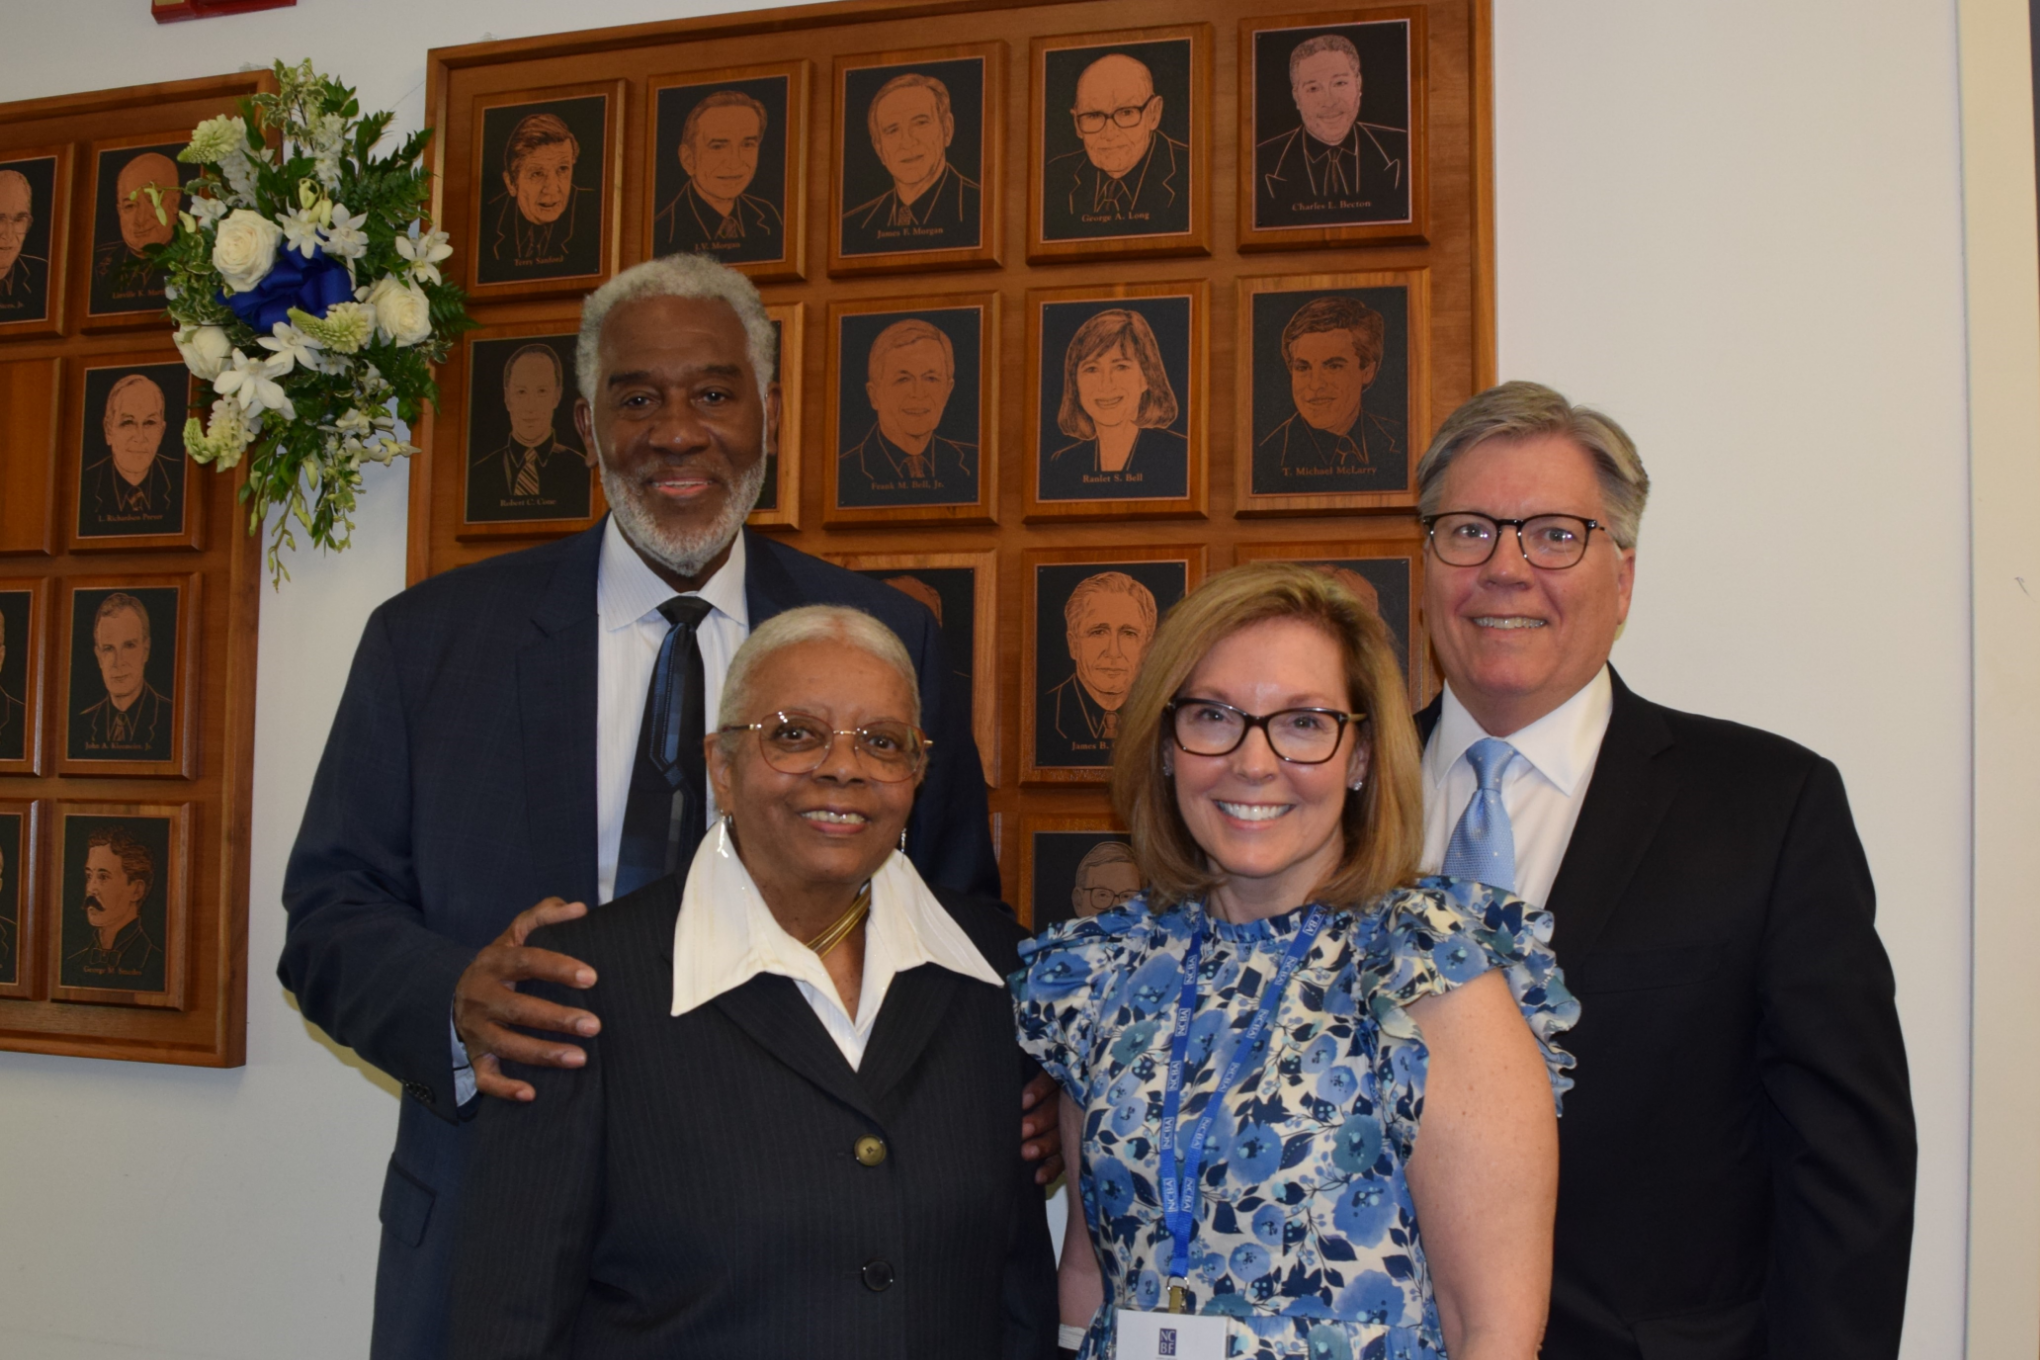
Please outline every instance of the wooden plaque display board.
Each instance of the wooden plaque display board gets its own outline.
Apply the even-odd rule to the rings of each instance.
[[[131,246],[118,215],[123,184],[163,169],[197,123],[272,85],[261,72],[0,104],[0,214],[18,214],[25,183],[30,226],[0,275],[0,1031],[2,1049],[208,1066],[244,1063],[249,822],[261,556],[235,497],[240,480],[193,464],[182,450],[182,424],[193,391],[159,302],[114,267]],[[102,944],[86,898],[104,893],[124,921],[123,891],[139,906],[133,923]],[[153,444],[154,460],[140,485],[112,481],[116,439],[130,464]]]
[[[656,255],[705,248],[751,273],[780,327],[782,384],[796,404],[753,526],[940,605],[954,668],[968,676],[1009,901],[1020,902],[1027,828],[1110,825],[1097,711],[1079,695],[1064,606],[1093,575],[1161,604],[1235,562],[1282,557],[1351,573],[1399,636],[1415,703],[1434,692],[1418,610],[1422,560],[1413,466],[1437,421],[1494,379],[1489,0],[1271,7],[1234,0],[1184,0],[1163,14],[1140,0],[851,1],[433,50],[428,67],[428,121],[437,127],[438,211],[481,325],[441,370],[442,401],[411,468],[410,579],[584,528],[603,513],[600,486],[535,495],[507,461],[513,363],[552,401],[546,370],[568,388],[579,300],[617,271]],[[915,340],[946,355],[952,384],[927,456],[934,473],[877,473],[879,384],[865,379]],[[514,142],[549,119],[569,128],[576,148],[565,209],[532,198],[539,225],[510,189]],[[1106,456],[1112,357],[1140,360],[1133,452]],[[916,101],[944,128],[947,169],[924,207],[911,185]],[[553,418],[557,442],[575,445],[568,400]],[[561,363],[519,348],[540,336]]]

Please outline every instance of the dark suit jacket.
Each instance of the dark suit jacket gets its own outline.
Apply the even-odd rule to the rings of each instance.
[[[79,758],[113,760],[169,760],[174,736],[171,725],[172,707],[169,700],[145,681],[140,695],[125,714],[116,709],[110,696],[104,696],[77,716],[86,719],[84,738],[73,747]]]
[[[0,322],[23,321],[47,316],[49,305],[47,280],[48,264],[43,258],[20,253],[5,274],[0,274]]]
[[[1897,1354],[1910,1251],[1916,1144],[1892,971],[1874,927],[1874,891],[1837,768],[1811,751],[1770,733],[1660,707],[1636,696],[1617,677],[1609,727],[1548,905],[1555,919],[1554,947],[1582,1016],[1563,1041],[1579,1062],[1559,1126],[1561,1154],[1552,1308],[1543,1353],[1554,1360],[1870,1360]],[[1426,742],[1440,711],[1436,701],[1417,717]]]
[[[690,178],[679,192],[656,214],[654,226],[654,254],[660,256],[681,253],[708,253],[727,264],[779,260],[785,257],[784,228],[779,209],[765,198],[740,193],[727,216],[700,196]]]
[[[896,186],[843,214],[839,251],[845,254],[910,252],[920,250],[976,247],[982,239],[980,185],[946,164],[942,176],[910,206],[901,204]]]
[[[1411,216],[1408,135],[1404,130],[1356,122],[1336,151],[1317,142],[1301,127],[1261,142],[1255,149],[1256,228],[1271,228],[1403,220]],[[1335,156],[1340,164],[1335,171],[1325,160]]]
[[[1188,147],[1156,129],[1142,159],[1121,180],[1132,199],[1124,210],[1104,206],[1109,177],[1081,150],[1054,157],[1045,169],[1049,209],[1045,213],[1044,238],[1053,240],[1169,234],[1189,231],[1190,187]]]
[[[533,988],[559,1003],[597,1008],[605,1023],[583,1070],[516,1070],[539,1091],[532,1105],[488,1101],[477,1120],[469,1181],[461,1205],[453,1283],[452,1355],[458,1360],[583,1356],[614,1360],[679,1356],[867,1360],[1054,1356],[1057,1318],[1055,1269],[1042,1197],[1012,1135],[1019,1088],[1035,1069],[1016,1046],[1010,1001],[1003,990],[929,964],[898,975],[888,990],[860,1068],[852,1070],[791,979],[763,974],[681,1017],[670,1016],[677,882],[669,876],[587,918],[533,934],[533,942],[587,960],[602,980],[589,992]],[[996,972],[1017,970],[1020,929],[993,904],[937,893]],[[885,1160],[866,1167],[852,1153],[865,1136],[882,1140]]]
[[[601,524],[580,534],[433,577],[380,606],[366,626],[288,866],[283,895],[290,919],[278,973],[310,1021],[403,1083],[407,1093],[381,1209],[385,1230],[372,1355],[438,1358],[443,1348],[451,1218],[467,1144],[456,1111],[448,1019],[454,984],[471,959],[521,911],[550,894],[594,903],[597,891],[595,707],[598,621],[595,592]],[[748,535],[746,595],[752,626],[801,603],[845,603],[870,611],[901,635],[918,668],[934,757],[909,827],[909,851],[928,882],[997,895],[982,774],[970,729],[967,696],[950,697],[938,630],[925,608],[899,592],[756,535]]]
[[[1165,428],[1143,427],[1136,437],[1132,452],[1120,474],[1101,472],[1097,440],[1080,440],[1055,450],[1043,463],[1040,474],[1038,498],[1079,500],[1170,498],[1188,496],[1188,437]]]
[[[25,758],[27,753],[25,707],[22,701],[0,689],[0,760],[16,760]]]
[[[503,446],[478,454],[471,460],[466,491],[467,518],[479,522],[586,518],[591,508],[591,469],[581,452],[552,436],[540,452],[537,496],[515,495],[515,476],[526,449],[514,436]]]
[[[837,500],[846,507],[973,503],[978,498],[978,447],[938,435],[932,436],[923,456],[932,464],[932,476],[911,479],[903,472],[910,455],[885,437],[875,423],[863,439],[838,455]]]

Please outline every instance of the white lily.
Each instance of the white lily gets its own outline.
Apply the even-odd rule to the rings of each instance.
[[[238,403],[244,413],[252,414],[264,410],[277,410],[287,420],[295,420],[294,405],[275,379],[289,370],[291,359],[278,354],[258,361],[237,350],[232,357],[232,366],[220,373],[212,383],[217,393]]]
[[[367,220],[367,214],[350,214],[343,204],[335,203],[332,208],[331,225],[324,230],[325,250],[329,255],[351,261],[365,255],[369,242],[362,226]]]
[[[453,254],[448,234],[437,229],[421,234],[419,221],[414,220],[410,225],[406,236],[396,238],[394,243],[399,255],[411,262],[410,271],[414,278],[427,283],[440,283],[442,276],[437,264]]]
[[[297,249],[308,260],[321,243],[320,233],[321,229],[320,214],[315,207],[310,209],[301,209],[279,217],[277,220],[283,231],[287,249]]]
[[[225,216],[229,209],[226,203],[210,197],[194,196],[189,199],[189,213],[204,229],[211,229]]]
[[[271,337],[259,338],[258,343],[285,363],[282,372],[288,372],[292,364],[314,372],[324,372],[324,360],[318,352],[323,348],[319,342],[286,321],[275,323]]]

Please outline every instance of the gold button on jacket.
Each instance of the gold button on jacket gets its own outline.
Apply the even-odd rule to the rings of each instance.
[[[867,1135],[858,1139],[854,1145],[854,1156],[861,1165],[874,1168],[885,1160],[887,1153],[886,1146],[882,1140],[874,1136]]]

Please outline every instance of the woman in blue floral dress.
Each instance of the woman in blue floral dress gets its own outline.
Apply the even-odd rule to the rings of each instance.
[[[1162,625],[1122,711],[1112,787],[1149,889],[1125,908],[1058,926],[1025,946],[1012,984],[1023,1044],[1064,1085],[1064,1147],[1081,1153],[1061,1281],[1065,1344],[1086,1360],[1115,1356],[1115,1336],[1169,1338],[1137,1356],[1178,1353],[1176,1332],[1224,1356],[1358,1360],[1450,1355],[1456,1360],[1530,1360],[1536,1353],[1547,1305],[1556,1167],[1555,1105],[1572,1061],[1551,1042],[1577,1015],[1548,948],[1549,919],[1517,899],[1468,880],[1414,879],[1422,826],[1418,746],[1386,627],[1328,575],[1288,564],[1256,564],[1219,575],[1177,606]]]

